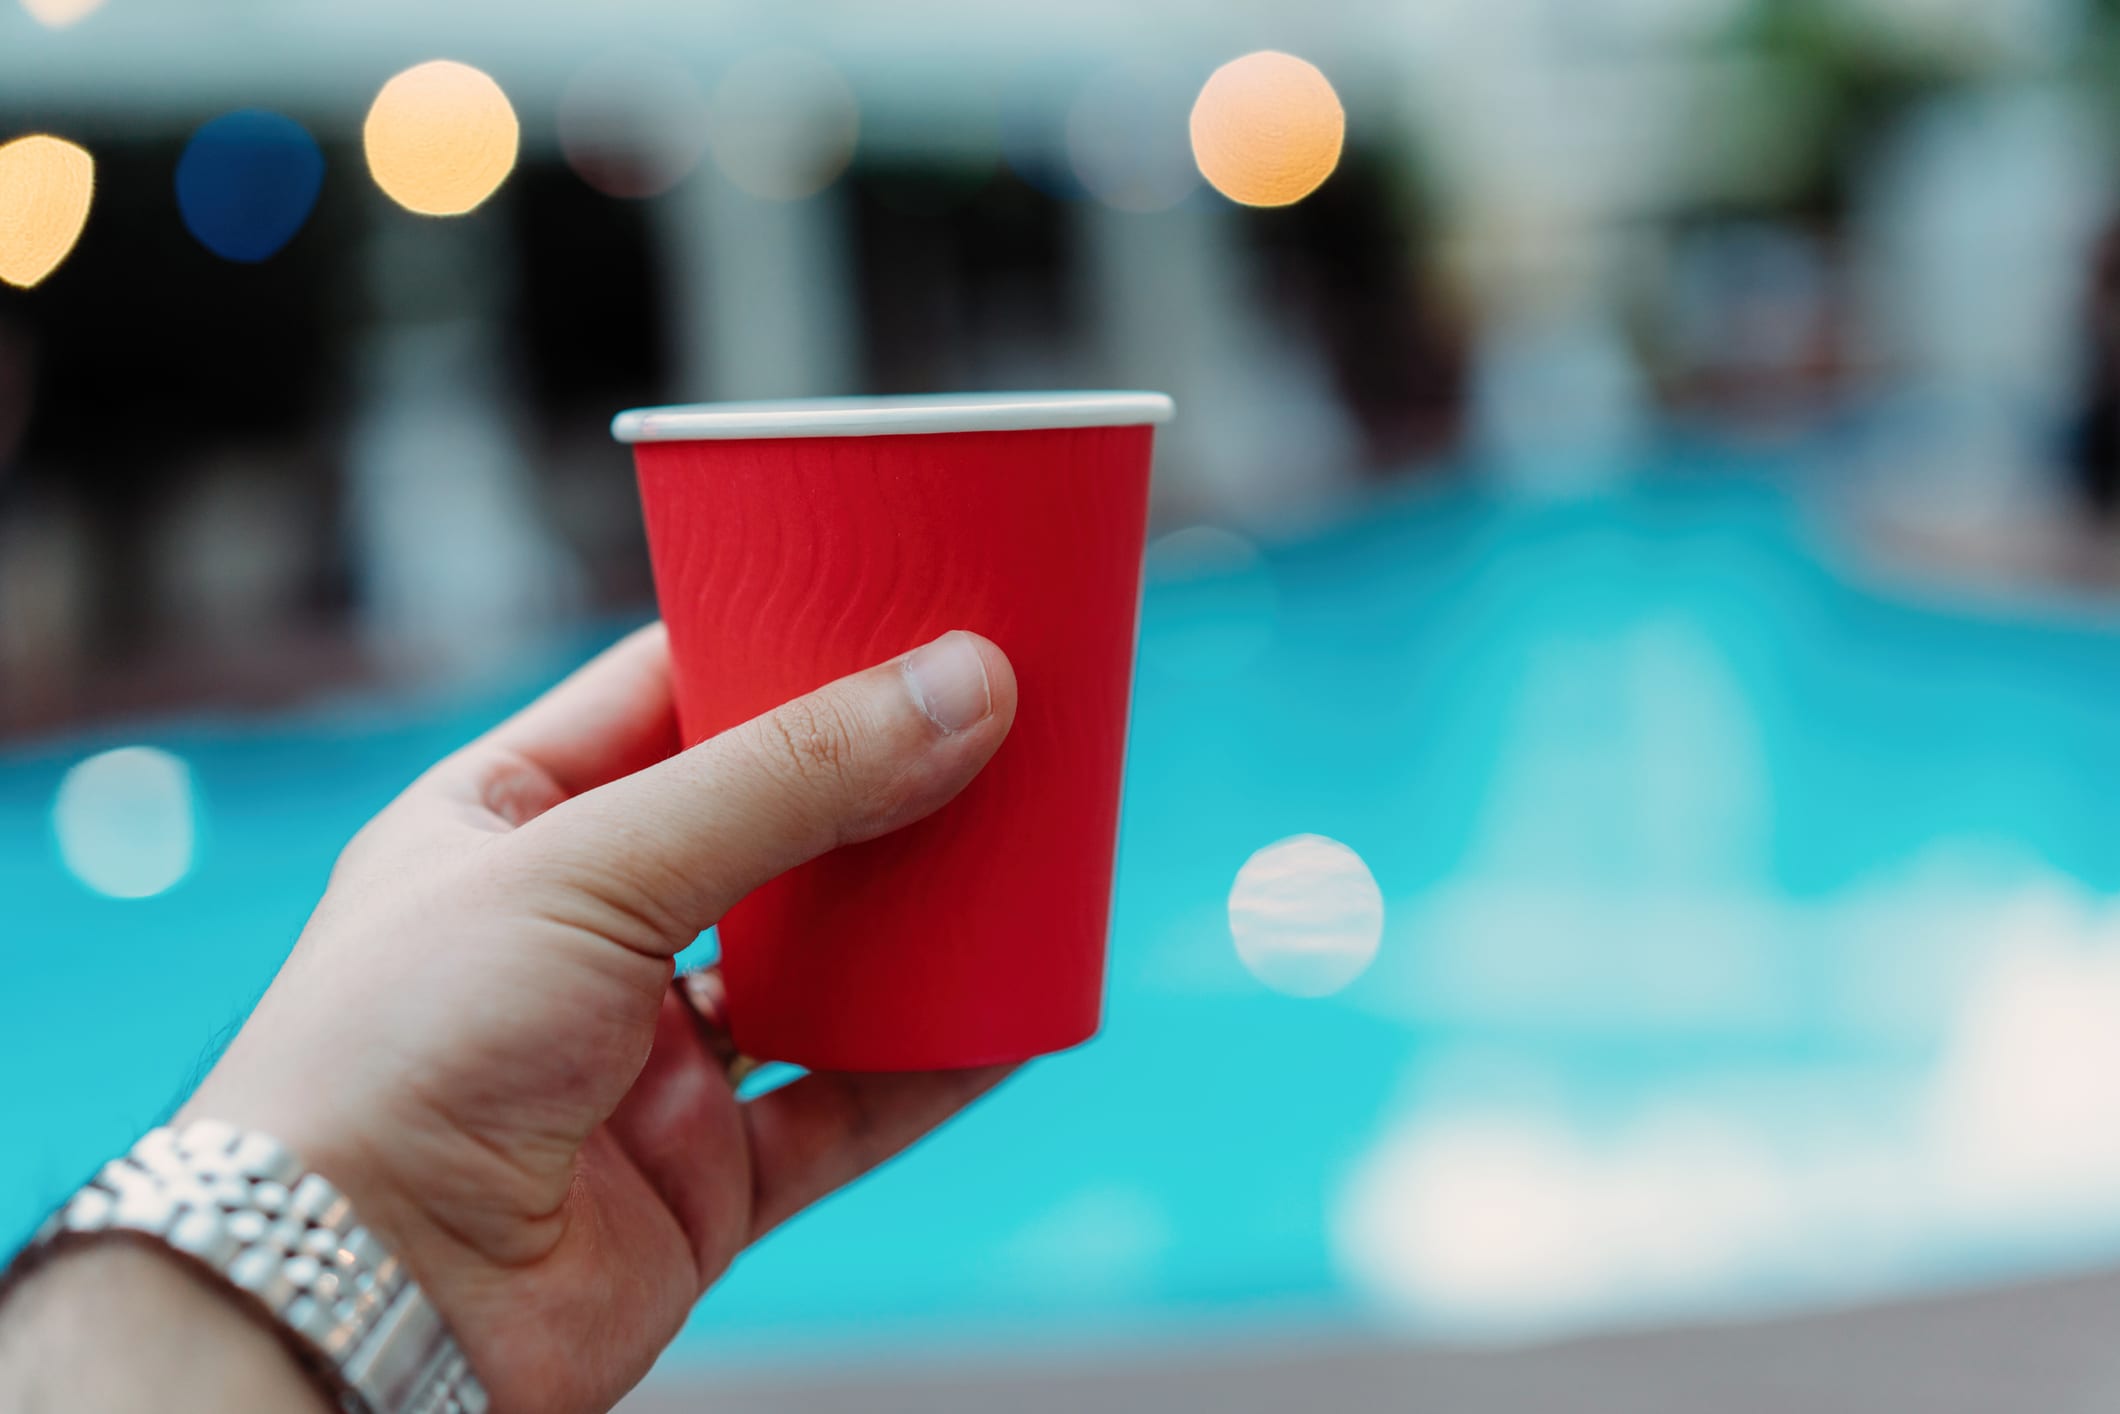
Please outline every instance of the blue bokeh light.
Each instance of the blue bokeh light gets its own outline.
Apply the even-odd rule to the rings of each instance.
[[[192,136],[176,168],[176,195],[185,225],[199,242],[224,259],[242,263],[259,263],[278,253],[299,232],[313,210],[321,188],[325,163],[316,141],[298,122],[278,113],[256,109],[233,112],[206,123]]]

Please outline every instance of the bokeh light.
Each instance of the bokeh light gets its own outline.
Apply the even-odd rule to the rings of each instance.
[[[1084,87],[1067,114],[1066,137],[1069,159],[1078,180],[1091,195],[1116,209],[1138,213],[1153,213],[1174,207],[1198,187],[1198,175],[1184,139],[1186,110],[1192,87],[1185,73],[1161,64],[1138,62],[1120,65],[1096,75]]]
[[[364,145],[373,180],[396,202],[415,213],[436,216],[460,215],[475,209],[492,195],[515,167],[521,133],[514,109],[498,84],[481,70],[453,61],[439,60],[418,65],[395,76],[382,88],[365,121]]]
[[[749,56],[732,67],[715,87],[710,106],[710,143],[717,165],[736,186],[765,200],[794,201],[814,195],[835,181],[851,162],[859,136],[859,110],[854,94],[834,67],[817,55],[797,50],[770,50]]]
[[[1385,905],[1374,876],[1354,849],[1326,837],[1305,834],[1285,839],[1256,852],[1239,871],[1228,898],[1229,923],[1239,958],[1257,980],[1276,991],[1306,999],[1327,996],[1351,984],[1371,965],[1381,942]]]
[[[25,289],[37,285],[57,268],[72,250],[84,229],[94,195],[94,160],[86,150],[62,139],[42,134],[20,138],[0,146],[0,280]]]
[[[710,121],[707,97],[688,69],[674,59],[644,49],[615,51],[591,61],[572,79],[562,95],[556,114],[559,142],[568,164],[592,189],[616,198],[648,198],[666,192],[694,170],[706,151]]]
[[[23,0],[23,9],[34,19],[50,28],[66,28],[101,8],[106,0]]]
[[[62,779],[52,809],[52,825],[64,866],[89,888],[113,898],[138,899],[162,893],[182,880],[193,866],[197,836],[197,811],[191,772],[182,759],[154,747],[134,746],[102,753],[76,764]]]
[[[1143,624],[1142,658],[1159,670],[1193,681],[1224,681],[1259,662],[1275,638],[1279,596],[1272,574],[1256,546],[1244,537],[1217,527],[1200,526],[1175,531],[1152,542],[1147,551],[1147,574],[1157,588],[1155,608]]]
[[[1337,1261],[1354,1283],[1382,1302],[1450,1321],[1464,1332],[1585,1318],[1621,1307],[1637,1313],[1688,1309],[1732,1284],[1814,1260],[1820,1233],[1843,1243],[1876,1236],[1876,1215],[1911,1207],[1933,1171],[1885,1172],[1855,1157],[1806,1182],[1754,1125],[1674,1105],[1612,1133],[1595,1134],[1563,1114],[1504,1107],[1407,1120],[1360,1162],[1333,1218]]]
[[[1223,195],[1246,206],[1273,207],[1295,203],[1316,189],[1336,169],[1344,142],[1345,115],[1333,86],[1316,67],[1296,57],[1275,51],[1262,51],[1239,58],[1217,69],[1200,91],[1189,118],[1192,151],[1200,173]]]
[[[263,110],[242,110],[214,119],[196,131],[178,163],[175,179],[178,207],[188,230],[209,250],[229,261],[256,264],[278,253],[299,232],[313,210],[322,185],[325,163],[317,143],[300,124],[281,114]]]

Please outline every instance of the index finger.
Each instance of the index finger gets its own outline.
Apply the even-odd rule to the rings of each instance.
[[[475,754],[481,747],[513,754],[541,770],[567,799],[631,774],[668,757],[678,748],[679,735],[671,681],[668,638],[660,621],[633,632],[466,749]]]

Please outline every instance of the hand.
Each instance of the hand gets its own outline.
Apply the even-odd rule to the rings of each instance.
[[[279,978],[181,1118],[213,1117],[274,1134],[348,1193],[361,1217],[398,1250],[453,1327],[500,1409],[511,1414],[605,1410],[639,1379],[733,1256],[780,1222],[894,1154],[1002,1079],[1003,1070],[911,1075],[814,1075],[743,1105],[727,1081],[718,989],[711,976],[672,987],[672,958],[752,887],[835,846],[878,836],[927,815],[957,794],[1001,745],[1015,713],[1016,685],[1007,659],[986,640],[955,633],[679,755],[664,636],[654,628],[625,641],[516,718],[435,767],[355,837]]]

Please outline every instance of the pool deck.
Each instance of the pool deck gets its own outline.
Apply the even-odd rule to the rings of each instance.
[[[1011,1414],[1169,1414],[1202,1409],[1224,1414],[1362,1414],[1401,1409],[1430,1414],[1776,1414],[1893,1414],[1990,1414],[2004,1410],[2074,1414],[2120,1406],[2120,1273],[1766,1321],[1629,1334],[1508,1350],[1462,1350],[1353,1343],[1263,1356],[1232,1351],[1213,1356],[1051,1360],[1009,1366],[989,1360],[965,1367],[840,1368],[827,1377],[657,1377],[619,1407],[623,1414],[980,1414],[1005,1409]]]

